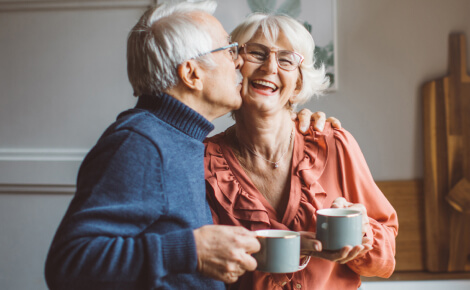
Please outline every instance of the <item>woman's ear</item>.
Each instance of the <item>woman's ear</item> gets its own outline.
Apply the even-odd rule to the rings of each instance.
[[[203,77],[203,72],[200,66],[193,60],[188,60],[179,65],[177,69],[177,73],[183,85],[190,89],[195,90],[202,90],[203,86],[202,75]]]
[[[302,89],[303,84],[303,80],[302,75],[303,74],[299,73],[299,76],[296,82],[296,87],[294,92],[296,96],[297,95],[298,95]]]
[[[292,97],[291,95],[290,100],[289,98],[290,103],[296,103],[296,100],[295,100],[298,94],[301,92],[302,88],[302,83],[303,83],[302,79],[302,75],[300,73],[299,76],[296,82],[296,87],[294,91]]]

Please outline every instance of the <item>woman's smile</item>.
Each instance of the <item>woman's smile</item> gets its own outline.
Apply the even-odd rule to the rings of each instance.
[[[270,95],[274,93],[278,90],[278,86],[274,83],[266,80],[256,79],[252,81],[251,80],[250,84],[254,91],[259,93],[262,94],[268,94]]]

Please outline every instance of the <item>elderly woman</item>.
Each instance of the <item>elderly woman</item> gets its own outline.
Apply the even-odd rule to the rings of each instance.
[[[375,184],[359,147],[350,133],[343,129],[334,129],[327,123],[323,132],[316,132],[311,127],[306,135],[300,134],[290,116],[293,107],[308,100],[313,95],[320,94],[329,85],[323,69],[314,69],[314,42],[307,30],[295,20],[287,16],[252,14],[232,32],[232,39],[240,44],[239,52],[244,62],[241,72],[243,76],[242,90],[243,106],[233,114],[237,123],[224,132],[206,140],[205,162],[207,191],[215,223],[230,225],[240,225],[252,230],[271,228],[315,232],[316,223],[315,210],[331,207],[353,207],[363,211],[363,244],[353,248],[348,246],[336,253],[321,252],[317,241],[310,242],[311,259],[302,261],[306,266],[303,270],[288,274],[274,274],[255,271],[246,274],[229,287],[236,289],[357,289],[360,285],[360,275],[387,277],[391,275],[394,269],[395,239],[398,228],[396,212]]]

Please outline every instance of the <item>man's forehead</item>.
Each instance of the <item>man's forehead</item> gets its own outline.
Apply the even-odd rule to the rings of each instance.
[[[197,22],[204,25],[212,25],[210,26],[217,25],[221,25],[219,20],[212,15],[206,12],[202,11],[193,11],[191,12],[190,13],[191,17]]]
[[[193,19],[198,22],[201,26],[202,29],[206,29],[212,36],[213,38],[218,40],[219,41],[223,41],[227,40],[230,44],[230,36],[225,30],[219,20],[212,15],[202,11],[194,11],[192,14]]]

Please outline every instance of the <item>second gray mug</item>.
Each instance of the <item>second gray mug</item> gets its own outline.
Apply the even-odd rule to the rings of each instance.
[[[338,250],[347,245],[354,246],[362,244],[362,216],[360,211],[356,210],[341,208],[330,208],[326,209],[321,209],[316,211],[317,220],[316,233],[316,239],[322,242],[322,250]]]

